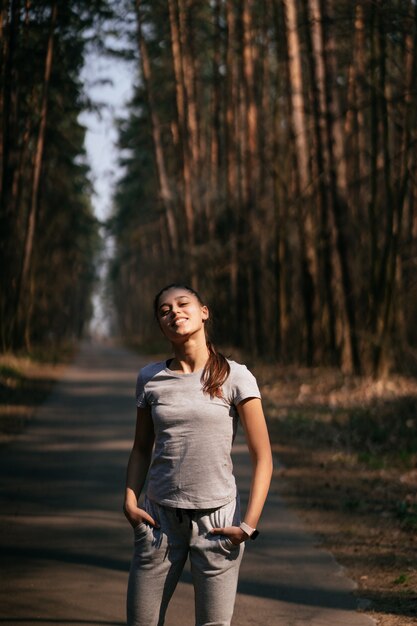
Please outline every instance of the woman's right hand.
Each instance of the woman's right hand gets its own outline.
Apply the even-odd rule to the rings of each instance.
[[[159,528],[158,524],[145,510],[136,506],[129,506],[125,504],[123,508],[125,516],[133,528],[136,528],[139,524],[144,523],[148,523],[155,528]]]

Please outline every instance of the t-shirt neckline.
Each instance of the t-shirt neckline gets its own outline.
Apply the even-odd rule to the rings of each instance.
[[[172,362],[173,358],[165,360],[165,371],[174,376],[183,377],[187,377],[194,376],[198,374],[202,375],[201,374],[204,369],[204,367],[197,370],[193,372],[187,373],[186,372],[182,373],[173,370],[169,368],[169,364]]]

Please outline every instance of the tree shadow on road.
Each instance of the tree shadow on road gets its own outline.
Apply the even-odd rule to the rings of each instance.
[[[82,619],[58,619],[54,617],[0,617],[0,624],[68,624],[66,625],[75,624],[81,624],[84,626],[94,626],[95,624],[99,624],[99,626],[125,626],[125,622],[106,622],[101,619],[99,622],[91,619],[86,620]]]
[[[75,551],[68,552],[42,547],[38,549],[34,548],[30,549],[26,547],[20,548],[15,546],[8,548],[7,546],[2,548],[2,557],[11,556],[14,558],[20,558],[26,562],[43,561],[55,561],[60,563],[77,564],[103,568],[127,573],[129,570],[129,562],[125,559],[120,559],[114,558],[100,554],[95,554],[79,553]]]

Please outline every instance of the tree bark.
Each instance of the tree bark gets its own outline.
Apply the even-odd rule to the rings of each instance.
[[[195,66],[196,60],[195,50],[193,50],[192,39],[192,20],[193,0],[178,0],[179,18],[180,36],[184,85],[185,100],[187,115],[186,119],[188,130],[187,136],[189,141],[190,151],[194,172],[195,170],[194,183],[198,178],[200,167],[200,134],[197,105],[196,70]]]
[[[16,251],[13,244],[16,230],[16,221],[13,212],[13,177],[16,166],[17,152],[16,148],[17,128],[17,98],[16,87],[14,83],[15,59],[18,41],[20,14],[20,0],[12,0],[9,6],[3,7],[1,11],[2,27],[2,60],[1,75],[2,82],[0,90],[1,106],[0,153],[0,297],[1,344],[5,348],[10,347],[12,342],[14,318],[16,314],[15,306],[16,300],[16,287],[12,267],[16,260]]]
[[[173,196],[167,173],[161,135],[161,125],[155,100],[152,82],[152,72],[146,42],[142,32],[141,4],[141,0],[136,0],[137,29],[143,79],[146,87],[146,92],[152,128],[153,143],[160,195],[165,211],[165,215],[169,236],[170,250],[173,257],[173,266],[177,268],[179,251],[179,239],[176,220]]]
[[[242,40],[243,86],[245,95],[246,113],[246,130],[247,134],[245,159],[246,169],[245,175],[246,187],[246,199],[248,204],[249,210],[253,210],[256,199],[256,191],[259,179],[258,125],[258,112],[255,94],[255,73],[252,12],[253,12],[253,0],[243,0],[242,19],[242,26],[243,36]]]
[[[54,31],[57,19],[58,9],[58,0],[54,0],[51,4],[51,11],[49,32],[45,62],[45,66],[40,109],[40,118],[33,164],[33,176],[29,210],[26,229],[23,255],[20,278],[16,292],[16,300],[17,322],[16,329],[17,333],[16,340],[20,334],[19,325],[20,320],[24,321],[26,344],[28,349],[30,316],[31,306],[25,315],[22,307],[25,291],[29,289],[30,284],[29,279],[30,267],[35,239],[35,230],[39,204],[39,188],[42,168],[47,120],[49,89],[53,63],[54,41]]]
[[[185,75],[187,71],[187,80],[190,80],[189,71],[189,66],[184,67],[183,51],[181,45],[181,39],[179,10],[175,0],[168,0],[170,23],[172,52],[176,89],[176,98],[182,149],[182,169],[184,209],[184,215],[186,227],[187,254],[188,274],[192,286],[196,289],[198,281],[195,254],[195,214],[193,202],[193,194],[192,155],[190,150],[187,99],[185,83]]]
[[[12,0],[10,10],[10,21],[8,21],[8,9],[3,8],[1,12],[2,20],[2,73],[3,85],[1,90],[2,120],[0,154],[1,171],[0,184],[0,214],[7,214],[9,205],[8,201],[11,188],[13,172],[13,165],[11,158],[13,135],[16,130],[16,108],[13,102],[15,95],[15,87],[13,84],[13,75],[16,51],[18,43],[18,34],[20,15],[20,0]],[[8,25],[8,37],[6,34],[6,28]]]
[[[288,51],[288,70],[290,91],[291,113],[291,119],[295,148],[296,167],[294,172],[296,184],[296,201],[298,217],[298,233],[301,258],[302,287],[306,328],[306,360],[309,365],[313,365],[315,354],[315,325],[317,321],[318,270],[315,243],[314,227],[312,222],[309,204],[310,188],[309,159],[309,148],[307,140],[307,127],[304,112],[305,110],[300,42],[298,34],[298,22],[297,3],[292,0],[283,0]]]
[[[226,137],[226,209],[229,226],[229,287],[233,312],[233,318],[238,321],[233,326],[233,340],[236,346],[240,344],[242,327],[239,314],[238,295],[238,268],[239,264],[238,255],[238,232],[240,217],[240,202],[238,169],[237,122],[238,100],[239,96],[237,83],[238,79],[237,40],[235,6],[233,0],[226,0],[227,43],[226,56],[226,109],[225,113]]]
[[[377,339],[374,354],[374,374],[378,376],[386,373],[390,365],[389,342],[395,332],[394,323],[399,317],[399,299],[396,295],[399,277],[399,256],[405,197],[409,178],[408,167],[411,133],[412,102],[417,73],[417,7],[409,6],[408,18],[406,22],[408,26],[404,49],[405,49],[404,114],[400,138],[400,163],[394,184],[390,148],[391,144],[388,109],[389,98],[387,80],[386,34],[384,30],[383,9],[382,3],[378,2],[379,18],[379,38],[380,80],[379,89],[381,104],[383,155],[383,167],[387,208],[386,230],[379,279],[378,292],[382,300],[376,325]]]
[[[355,191],[355,199],[354,203],[359,209],[365,205],[364,186],[369,170],[369,161],[367,154],[365,111],[366,103],[365,87],[367,82],[366,43],[366,29],[364,7],[362,2],[357,2],[355,9],[353,45],[353,56],[349,71],[348,100],[348,106],[345,123],[345,135],[350,146],[351,160],[353,164],[351,168],[354,173],[353,187]],[[357,214],[358,219],[361,219],[361,214]]]
[[[321,299],[323,303],[322,328],[326,346],[325,352],[330,356],[330,363],[340,365],[340,356],[337,344],[336,308],[334,298],[335,281],[332,260],[335,256],[329,214],[328,181],[328,166],[326,162],[325,139],[325,110],[324,71],[322,51],[322,34],[319,9],[316,1],[312,0],[304,3],[305,12],[309,26],[306,33],[308,53],[310,80],[312,91],[313,127],[315,146],[315,184],[317,188],[319,212],[320,264],[320,281],[324,293]]]
[[[348,196],[346,166],[341,112],[336,90],[337,82],[337,72],[335,52],[335,42],[333,30],[333,16],[331,4],[328,0],[321,0],[321,19],[323,26],[323,57],[325,72],[326,115],[327,150],[328,154],[330,191],[332,199],[333,218],[336,232],[336,244],[341,274],[343,292],[346,335],[344,343],[344,367],[359,374],[362,370],[356,324],[356,301],[349,260],[349,253],[347,232],[348,220]]]
[[[221,54],[221,4],[220,0],[215,0],[213,8],[213,31],[214,31],[212,72],[213,76],[212,97],[210,121],[209,166],[209,188],[206,192],[206,215],[208,235],[211,241],[215,236],[216,228],[216,223],[215,210],[219,203],[223,186],[223,178],[220,171],[221,157],[221,83],[220,66],[222,61]]]

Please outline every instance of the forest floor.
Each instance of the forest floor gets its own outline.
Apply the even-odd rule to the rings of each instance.
[[[378,626],[417,626],[417,379],[394,375],[383,381],[350,377],[330,369],[308,369],[256,363],[243,359],[256,375],[261,388],[274,451],[276,455],[275,483],[290,506],[296,510],[321,544],[331,552],[358,586],[357,596],[368,601],[362,603],[364,610],[377,620]],[[52,358],[35,360],[10,356],[0,356],[0,444],[21,434],[38,404],[42,403],[64,371],[68,355],[63,362],[53,362]]]
[[[279,462],[275,470],[279,490],[291,507],[295,509],[322,545],[329,550],[357,584],[357,592],[364,610],[374,618],[380,626],[417,626],[417,379],[394,375],[385,381],[344,376],[338,371],[327,369],[306,369],[254,364],[252,368],[260,384],[274,451]]]
[[[31,418],[37,406],[43,402],[50,392],[55,382],[60,379],[72,354],[71,350],[67,349],[60,352],[59,357],[54,354],[39,354],[32,358],[7,354],[0,355],[0,443],[8,442],[23,432],[26,425]]]

